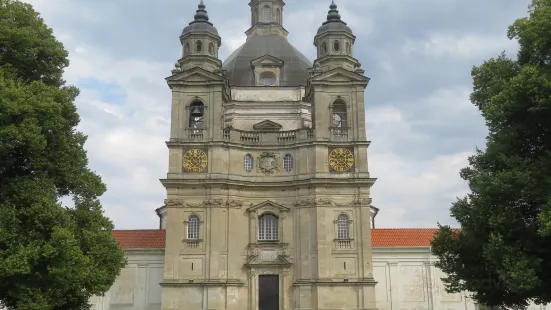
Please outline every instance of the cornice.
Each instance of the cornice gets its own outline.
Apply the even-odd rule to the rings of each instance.
[[[158,249],[156,248],[126,248],[124,249],[123,249],[125,253],[133,255],[148,254],[163,254],[165,253],[165,249],[163,248]],[[164,263],[164,259],[162,262]]]
[[[165,280],[159,284],[163,287],[173,287],[194,286],[244,286],[244,284],[240,279],[217,280],[193,279],[179,279],[177,280]]]
[[[395,247],[389,246],[373,246],[372,248],[372,252],[380,254],[385,253],[430,253],[431,246],[396,246]]]
[[[286,144],[262,145],[247,145],[240,143],[225,141],[214,141],[198,142],[174,139],[173,141],[165,141],[167,147],[206,147],[210,146],[217,147],[231,147],[236,149],[251,150],[273,150],[276,146],[278,150],[298,148],[308,146],[346,146],[350,145],[355,146],[360,146],[370,147],[371,141],[362,140],[332,141],[328,140],[324,141],[320,140],[300,141],[293,143]]]
[[[165,199],[164,204],[169,208],[173,207],[188,208],[198,208],[209,207],[214,208],[218,207],[239,209],[243,206],[243,202],[241,200],[229,199],[226,200],[222,199],[206,199],[198,203],[189,202],[183,199],[177,199],[171,198],[169,199]]]
[[[298,280],[292,285],[297,286],[309,286],[313,285],[318,286],[337,286],[335,285],[341,286],[345,285],[352,286],[359,286],[357,285],[366,286],[364,285],[373,286],[379,283],[373,279],[362,279],[346,278],[344,279],[316,279],[318,280],[310,279]]]
[[[184,185],[188,186],[195,185],[197,186],[202,185],[209,184],[209,186],[220,185],[243,187],[268,188],[287,188],[295,186],[299,187],[322,186],[330,185],[335,186],[342,185],[348,187],[367,186],[371,186],[376,182],[377,178],[344,178],[313,178],[302,180],[295,180],[282,182],[280,181],[257,182],[253,181],[221,179],[191,179],[187,178],[171,179],[159,179],[165,188],[178,188]]]

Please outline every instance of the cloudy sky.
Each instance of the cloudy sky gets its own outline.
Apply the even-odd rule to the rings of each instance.
[[[459,176],[459,169],[467,165],[467,158],[477,147],[484,148],[486,129],[477,109],[470,103],[468,97],[472,87],[470,69],[504,50],[515,57],[517,43],[506,38],[507,28],[514,20],[527,14],[528,0],[337,0],[341,16],[353,29],[357,38],[355,52],[371,80],[366,95],[367,134],[372,143],[370,147],[370,171],[378,180],[372,190],[373,202],[381,210],[376,223],[377,227],[435,227],[437,222],[457,225],[449,215],[450,203],[467,192],[467,184]],[[27,0],[39,11],[58,39],[63,42],[70,55],[71,64],[66,73],[68,83],[79,86],[81,93],[76,102],[82,119],[79,129],[89,136],[86,146],[92,168],[101,175],[108,188],[102,200],[106,213],[119,229],[158,228],[158,221],[154,210],[162,205],[165,194],[164,189],[158,180],[165,177],[168,163],[165,142],[169,136],[170,91],[163,78],[168,76],[181,51],[179,36],[183,28],[192,20],[199,0]],[[289,40],[311,60],[316,56],[312,38],[326,17],[330,0],[288,0],[284,12],[284,27],[290,32]],[[244,31],[250,27],[248,0],[205,0],[210,18],[221,34],[223,45],[219,54],[222,60],[245,41]]]

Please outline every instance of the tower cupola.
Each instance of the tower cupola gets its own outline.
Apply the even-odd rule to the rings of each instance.
[[[314,39],[314,44],[317,49],[317,58],[315,66],[324,71],[328,70],[335,67],[342,67],[354,72],[358,62],[353,57],[353,47],[356,38],[351,29],[341,18],[337,5],[333,1],[330,6],[327,16],[327,20],[319,27],[317,34]]]
[[[222,64],[218,58],[218,52],[222,42],[217,29],[210,21],[203,0],[201,0],[193,20],[189,25],[184,28],[180,37],[180,41],[182,45],[182,57],[179,62],[182,70],[198,66],[210,71],[220,70]]]
[[[248,4],[251,8],[251,28],[246,33],[248,37],[254,34],[265,35],[281,35],[285,37],[289,34],[283,27],[283,8],[286,3],[282,0],[253,0]]]

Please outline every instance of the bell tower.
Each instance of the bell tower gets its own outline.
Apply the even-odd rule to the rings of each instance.
[[[204,271],[208,263],[196,254],[206,250],[205,242],[201,242],[207,232],[203,224],[206,216],[204,209],[191,211],[183,208],[180,197],[186,197],[185,201],[193,200],[195,196],[205,197],[205,187],[190,184],[190,180],[200,179],[212,170],[210,159],[216,151],[210,146],[213,140],[222,140],[222,104],[228,100],[227,81],[222,72],[222,63],[218,57],[218,52],[222,42],[217,30],[209,19],[204,2],[201,0],[192,21],[183,30],[179,38],[182,46],[182,53],[166,80],[172,92],[170,140],[166,142],[169,152],[169,164],[167,176],[162,181],[167,193],[164,209],[166,237],[165,264],[162,286],[162,294],[161,309],[201,309],[202,298],[192,294],[201,293],[207,281]],[[183,255],[184,248],[191,252]],[[191,279],[197,279],[195,285]],[[219,262],[213,259],[213,264]]]
[[[182,56],[175,64],[171,76],[166,79],[172,91],[173,102],[172,107],[171,134],[171,141],[177,141],[183,138],[191,138],[197,142],[207,141],[215,136],[220,135],[218,131],[212,131],[213,127],[220,126],[221,109],[211,105],[216,96],[221,96],[225,85],[225,79],[222,75],[222,63],[218,57],[218,52],[222,42],[217,30],[209,19],[204,2],[201,0],[193,20],[184,28],[180,37],[182,48]],[[171,156],[171,168],[176,169],[174,165],[179,161],[176,156]]]

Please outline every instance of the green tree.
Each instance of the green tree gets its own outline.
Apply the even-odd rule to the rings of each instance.
[[[68,53],[60,42],[56,40],[52,34],[52,30],[47,26],[37,12],[33,10],[31,5],[11,0],[0,0],[0,66],[7,64],[11,64],[19,77],[28,83],[33,81],[40,80],[46,84],[60,86],[64,83],[62,76],[64,68],[68,66]]]
[[[106,190],[99,176],[87,168],[88,160],[83,146],[87,138],[75,129],[80,121],[74,101],[79,91],[74,87],[65,85],[61,78],[64,67],[68,65],[67,53],[30,5],[15,1],[0,0],[0,123],[0,306],[21,310],[58,310],[89,309],[88,299],[93,295],[101,295],[111,287],[125,263],[124,254],[112,236],[113,224],[104,215],[98,199]],[[73,208],[66,208],[58,201],[68,195],[75,201]]]
[[[462,169],[460,176],[469,182],[470,194],[452,204],[451,215],[461,224],[461,230],[453,230],[448,226],[442,226],[432,242],[434,254],[439,257],[438,267],[448,274],[444,281],[449,292],[469,291],[482,304],[492,307],[505,307],[522,308],[532,301],[539,304],[551,301],[551,0],[534,0],[529,8],[529,16],[515,21],[509,28],[508,38],[518,40],[520,47],[516,60],[508,58],[504,53],[472,69],[473,83],[472,103],[478,107],[486,121],[489,131],[485,151],[477,150],[476,154],[469,158],[469,167]]]

